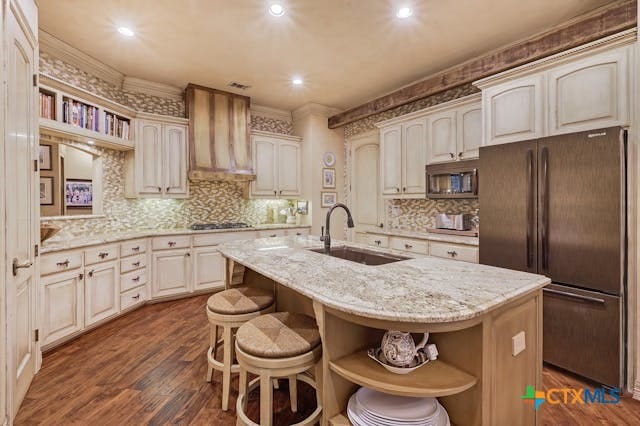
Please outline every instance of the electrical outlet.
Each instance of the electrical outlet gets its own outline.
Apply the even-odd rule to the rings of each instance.
[[[525,337],[525,333],[526,332],[522,331],[512,337],[512,356],[516,356],[520,353],[526,349]]]

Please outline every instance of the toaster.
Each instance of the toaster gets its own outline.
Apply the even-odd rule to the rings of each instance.
[[[472,219],[473,215],[469,214],[454,214],[438,213],[436,216],[436,228],[443,229],[449,229],[453,230],[464,231],[472,229]]]

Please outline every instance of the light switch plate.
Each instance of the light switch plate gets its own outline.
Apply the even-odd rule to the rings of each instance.
[[[512,356],[516,356],[520,353],[526,349],[525,337],[525,333],[526,332],[522,331],[512,337]]]

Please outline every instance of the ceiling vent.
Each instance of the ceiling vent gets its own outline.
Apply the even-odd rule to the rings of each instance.
[[[242,90],[246,90],[250,88],[251,88],[251,86],[236,82],[232,82],[228,84],[229,87]]]

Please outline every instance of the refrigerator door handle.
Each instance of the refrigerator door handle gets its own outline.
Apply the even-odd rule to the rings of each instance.
[[[542,262],[542,269],[547,272],[549,268],[549,257],[548,234],[549,195],[548,190],[549,170],[548,148],[544,147],[541,152],[542,168],[541,197],[541,209],[542,211],[541,216],[542,220],[540,232],[541,236]]]
[[[603,299],[588,296],[584,296],[579,294],[573,293],[552,289],[547,288],[543,288],[543,292],[567,297],[577,299],[583,301],[600,304],[605,304],[605,300]]]
[[[534,220],[534,181],[533,152],[530,148],[527,152],[527,190],[526,197],[527,221],[526,242],[526,246],[527,268],[532,268],[534,259],[533,252],[533,235],[535,227]]]

